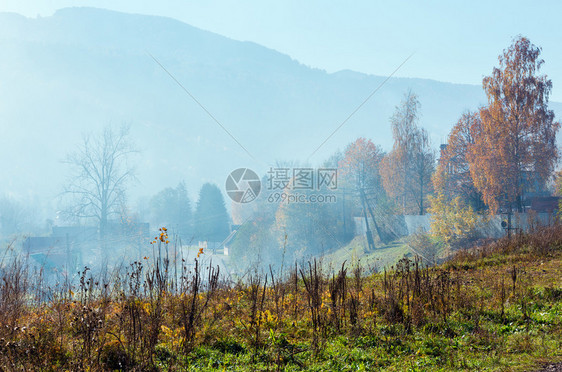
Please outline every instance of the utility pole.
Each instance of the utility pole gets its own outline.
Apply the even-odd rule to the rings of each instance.
[[[367,197],[364,191],[365,190],[362,190],[363,196],[365,200],[369,214],[370,214],[373,221],[373,224],[381,241],[386,244],[388,242],[387,235],[383,235],[383,233],[379,227],[376,221],[375,216],[371,207],[370,201]]]
[[[374,242],[370,228],[367,213],[366,200],[363,188],[359,190],[360,194],[360,197],[363,209],[364,218],[366,227],[366,231],[367,239],[369,250],[374,250],[375,248]]]
[[[344,236],[347,238],[348,235],[346,219],[345,200],[346,195],[345,192],[345,188],[346,187],[342,188],[342,205],[343,223],[343,228]]]
[[[507,215],[507,221],[503,220],[501,223],[502,229],[503,227],[506,231],[509,240],[510,238],[511,240],[511,231],[514,230],[518,230],[518,228],[516,227],[512,227],[512,207],[510,206],[505,213],[501,213]]]

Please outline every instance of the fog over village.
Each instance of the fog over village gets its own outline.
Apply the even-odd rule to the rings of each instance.
[[[9,370],[471,370],[557,370],[561,365],[562,257],[560,134],[562,71],[561,32],[551,17],[560,10],[558,4],[500,4],[424,5],[405,2],[401,5],[258,4],[250,1],[238,8],[231,4],[158,6],[125,2],[119,5],[74,4],[61,0],[50,5],[9,2],[0,7],[0,215],[0,370]]]

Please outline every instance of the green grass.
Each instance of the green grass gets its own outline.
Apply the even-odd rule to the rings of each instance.
[[[330,264],[334,267],[339,268],[345,262],[352,265],[359,264],[367,268],[375,268],[380,271],[395,265],[401,258],[410,253],[409,249],[406,242],[408,238],[402,238],[391,242],[387,244],[377,243],[375,250],[369,250],[365,236],[358,236],[345,246],[335,251],[328,254],[323,257],[323,262]]]
[[[97,280],[84,274],[84,284],[75,286],[70,291],[54,293],[47,301],[34,299],[39,294],[24,266],[5,267],[0,282],[0,370],[73,370],[266,371],[274,370],[347,371],[521,371],[537,369],[542,363],[562,362],[562,226],[555,226],[515,240],[504,239],[485,247],[458,254],[445,264],[434,268],[421,268],[419,262],[402,258],[408,249],[403,239],[369,252],[358,237],[347,247],[324,257],[323,262],[331,262],[334,267],[347,259],[349,271],[333,272],[307,263],[285,276],[267,277],[255,275],[235,284],[216,281],[214,286],[194,280],[195,273],[191,267],[177,291],[166,278],[167,271],[158,271],[152,266],[132,266],[132,270],[113,277],[106,295]],[[366,276],[355,264],[367,265],[369,260],[386,267],[394,264],[394,269]],[[143,284],[140,291],[135,291],[135,283]]]

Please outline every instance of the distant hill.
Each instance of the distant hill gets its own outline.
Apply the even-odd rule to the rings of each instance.
[[[10,13],[0,13],[0,165],[4,172],[0,192],[10,192],[22,195],[53,195],[58,192],[66,174],[62,158],[75,148],[82,133],[95,131],[108,124],[130,123],[137,147],[142,150],[136,161],[139,178],[133,194],[152,194],[161,188],[185,179],[193,196],[203,182],[212,181],[222,186],[227,175],[234,167],[247,166],[263,171],[278,159],[303,160],[386,78],[349,71],[331,73],[308,67],[281,53],[250,42],[240,42],[199,29],[169,18],[121,13],[93,8],[68,8],[57,11],[53,16],[33,19]],[[419,95],[422,106],[421,125],[429,130],[436,148],[462,113],[486,103],[480,86],[454,84],[422,79],[391,78],[388,82],[309,162],[317,164],[358,136],[367,136],[387,150],[392,146],[389,116],[409,88]],[[252,160],[148,55],[153,54],[246,148],[258,161]],[[562,114],[562,104],[552,103],[556,111]]]

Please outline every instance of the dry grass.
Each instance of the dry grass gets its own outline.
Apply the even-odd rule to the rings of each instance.
[[[243,282],[232,283],[222,280],[217,268],[201,268],[199,262],[183,263],[179,279],[169,277],[169,262],[160,258],[151,263],[137,262],[109,277],[95,277],[85,268],[78,283],[64,283],[54,288],[45,288],[43,281],[22,262],[16,261],[2,268],[0,287],[0,365],[3,370],[91,370],[152,370],[227,369],[231,370],[368,369],[410,370],[507,369],[533,365],[540,360],[561,358],[562,270],[562,226],[553,226],[511,239],[502,239],[468,251],[459,252],[441,267],[426,267],[421,260],[404,258],[396,266],[378,274],[365,276],[362,268],[343,265],[334,272],[327,272],[315,261],[295,266],[286,273],[255,273]]]

